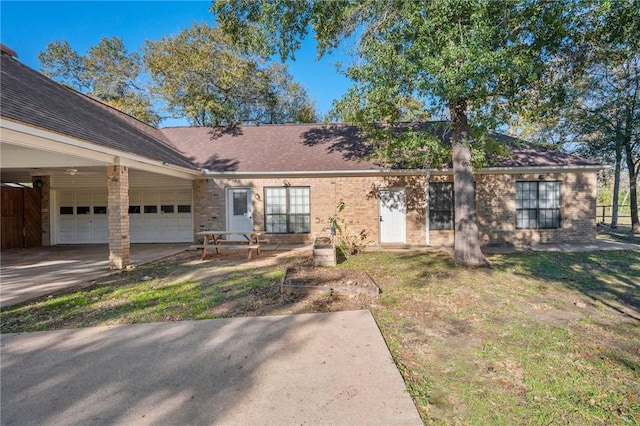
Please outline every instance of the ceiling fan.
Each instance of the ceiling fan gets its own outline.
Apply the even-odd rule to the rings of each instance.
[[[71,176],[84,175],[92,175],[97,173],[98,172],[88,171],[80,171],[79,169],[71,167],[72,168],[67,168],[63,171],[58,172],[58,173],[67,175]]]
[[[80,174],[82,173],[77,169],[73,168],[67,168],[64,173],[68,175],[73,176]]]

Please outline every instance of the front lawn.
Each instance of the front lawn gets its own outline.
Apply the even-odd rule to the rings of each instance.
[[[310,296],[280,296],[278,289],[286,266],[308,262],[305,258],[267,255],[247,263],[242,257],[216,258],[203,262],[188,254],[102,279],[82,290],[49,297],[2,310],[1,332],[5,333],[126,323],[311,312],[367,308],[372,312],[426,424],[608,424],[631,425],[640,423],[640,251],[581,253],[523,253],[491,256],[492,268],[480,269],[455,267],[446,254],[394,252],[366,253],[353,257],[338,267],[366,270],[384,292],[377,298],[347,297],[325,292]]]

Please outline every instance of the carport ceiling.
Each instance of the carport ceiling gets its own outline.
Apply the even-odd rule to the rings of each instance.
[[[77,174],[86,173],[105,172],[105,167],[108,163],[63,153],[53,152],[10,144],[3,141],[0,145],[0,161],[1,177],[3,182],[27,182],[31,180],[31,176],[63,174],[71,174],[77,171]]]

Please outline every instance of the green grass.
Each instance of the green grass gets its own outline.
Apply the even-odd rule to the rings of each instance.
[[[225,280],[188,278],[190,270],[178,265],[154,265],[141,268],[132,273],[122,273],[86,289],[48,298],[43,298],[27,304],[6,308],[1,311],[1,329],[3,333],[47,330],[116,324],[208,319],[216,318],[213,308],[231,300],[242,298],[256,289],[269,291],[283,275],[283,269],[277,266],[251,270],[235,270],[222,266],[218,268]],[[159,277],[147,279],[152,276]]]
[[[627,251],[586,253],[525,253],[491,257],[493,268],[483,269],[454,267],[446,255],[431,254],[371,253],[350,259],[342,266],[367,269],[384,291],[378,303],[372,310],[411,394],[426,424],[639,424],[640,417],[640,252]]]
[[[638,425],[640,421],[640,251],[616,251],[584,253],[521,253],[491,256],[492,268],[466,268],[455,266],[445,253],[366,253],[350,258],[337,267],[366,270],[384,292],[369,305],[425,424],[523,424],[527,425],[574,424]],[[281,313],[282,302],[276,290],[286,265],[278,264],[256,268],[245,265],[192,265],[168,262],[117,275],[84,289],[1,310],[1,332],[18,332],[124,323],[202,319],[223,316]],[[334,298],[321,295],[327,305]]]

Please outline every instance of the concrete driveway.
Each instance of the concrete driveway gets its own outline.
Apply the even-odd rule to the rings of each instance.
[[[375,322],[368,310],[333,313],[226,319],[133,325],[2,335],[0,373],[1,423],[5,425],[22,424],[93,425],[131,424],[204,425],[421,425],[421,420]]]
[[[53,293],[85,284],[100,277],[114,272],[109,269],[108,260],[109,253],[107,245],[75,245],[71,246],[58,246],[7,250],[2,252],[0,262],[0,307],[10,306],[37,297]],[[190,244],[131,244],[131,261],[133,265],[139,265],[180,252],[188,248]]]

